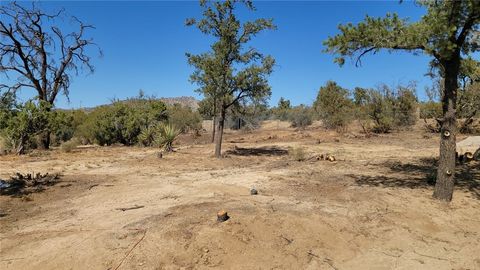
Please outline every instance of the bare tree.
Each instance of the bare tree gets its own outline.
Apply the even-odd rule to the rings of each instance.
[[[91,38],[85,38],[85,32],[89,29],[94,29],[92,25],[85,24],[75,17],[66,17],[63,9],[51,15],[43,11],[33,2],[30,8],[15,2],[0,6],[0,71],[9,83],[0,83],[0,90],[13,92],[23,88],[31,88],[36,91],[38,100],[48,111],[52,108],[60,91],[68,98],[72,75],[78,75],[79,71],[85,69],[89,72],[93,72],[94,68],[91,62],[91,58],[87,55],[86,48],[93,45],[101,55],[100,50]],[[78,31],[65,34],[58,26],[67,19],[78,26]],[[42,147],[49,149],[50,141],[50,131],[46,130],[42,135]]]

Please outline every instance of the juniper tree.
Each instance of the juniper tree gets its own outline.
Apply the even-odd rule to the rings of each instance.
[[[84,68],[92,73],[94,69],[86,50],[90,45],[95,45],[91,39],[85,37],[86,31],[94,27],[72,17],[71,19],[78,27],[76,32],[66,33],[59,27],[60,20],[65,18],[63,10],[51,14],[43,11],[33,2],[30,7],[14,2],[0,5],[0,73],[7,79],[0,83],[0,90],[12,92],[22,88],[30,88],[35,90],[40,105],[48,111],[52,108],[59,93],[63,93],[68,97],[72,75],[78,74],[79,69]],[[42,136],[42,144],[44,148],[48,148],[50,143],[50,133],[48,129]]]
[[[226,115],[228,110],[231,106],[268,98],[271,92],[267,77],[273,71],[274,59],[270,56],[265,56],[252,47],[245,48],[250,40],[259,33],[268,29],[275,29],[272,19],[265,19],[261,18],[251,21],[241,22],[235,13],[235,9],[241,3],[250,11],[255,11],[252,1],[242,1],[229,0],[217,2],[200,1],[200,5],[203,11],[203,16],[199,19],[187,19],[186,25],[190,26],[194,25],[204,34],[213,36],[214,41],[209,52],[196,55],[187,53],[188,62],[195,68],[190,80],[199,86],[198,91],[207,98],[211,98],[216,109],[215,156],[221,158],[221,146]]]
[[[431,65],[438,66],[443,77],[443,84],[442,105],[443,115],[441,119],[441,130],[440,153],[436,184],[433,196],[438,199],[448,201],[452,199],[454,186],[456,139],[456,109],[460,67],[463,58],[479,50],[480,42],[479,28],[480,16],[480,1],[476,0],[450,1],[446,0],[439,0],[435,1],[415,1],[418,5],[426,8],[426,13],[419,21],[411,22],[406,19],[402,19],[396,14],[388,14],[382,18],[375,18],[366,16],[365,20],[355,25],[351,23],[339,26],[340,34],[330,37],[324,42],[326,52],[337,55],[335,62],[343,66],[346,56],[355,59],[356,65],[360,64],[362,57],[370,53],[375,53],[383,49],[390,51],[401,50],[416,53],[422,52],[432,57]]]

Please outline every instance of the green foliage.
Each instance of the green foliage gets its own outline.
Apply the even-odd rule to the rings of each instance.
[[[428,102],[423,102],[419,104],[420,108],[420,117],[423,119],[429,119],[440,118],[442,115],[442,108],[441,103],[433,101],[426,101]]]
[[[206,97],[198,103],[199,107],[198,109],[198,113],[202,116],[203,119],[209,120],[213,119],[213,118],[216,114],[213,101],[213,98],[210,98]]]
[[[387,14],[382,18],[367,17],[356,25],[351,24],[339,25],[340,34],[329,38],[323,43],[326,47],[324,51],[336,55],[335,62],[343,65],[346,57],[356,58],[356,63],[359,64],[363,56],[368,53],[375,53],[382,49],[392,50],[421,51],[433,56],[438,60],[449,60],[454,54],[458,54],[460,49],[465,56],[477,49],[479,44],[478,38],[470,38],[474,34],[473,30],[480,21],[480,2],[476,0],[467,0],[463,1],[416,1],[421,5],[426,7],[427,12],[418,22],[410,22],[406,19],[399,18],[397,14]],[[445,64],[436,62],[431,64]]]
[[[76,147],[80,145],[80,142],[75,138],[74,138],[70,140],[62,143],[60,147],[63,152],[69,153],[73,151]]]
[[[281,97],[276,108],[273,109],[273,113],[278,120],[285,121],[289,119],[290,111],[292,107],[291,108],[290,100],[285,99],[282,97]]]
[[[180,133],[180,130],[170,124],[166,124],[162,123],[158,125],[157,129],[158,135],[155,140],[154,144],[160,147],[163,147],[166,152],[169,152],[173,151],[173,143],[177,137]]]
[[[17,104],[13,96],[3,99],[0,111],[0,122],[2,125],[0,128],[0,132],[5,142],[4,145],[7,151],[13,151],[18,154],[22,154],[27,150],[35,147],[34,136],[45,130],[48,126],[49,118],[49,107],[44,103],[37,104],[32,101],[29,101],[23,104]]]
[[[158,127],[154,126],[143,127],[138,137],[139,144],[143,146],[153,146],[155,141],[155,139],[157,136],[157,128]]]
[[[353,113],[353,105],[351,100],[349,97],[349,91],[339,86],[334,81],[329,81],[325,86],[321,87],[313,106],[323,123],[328,128],[346,128],[353,118],[352,111]]]
[[[313,114],[312,109],[308,107],[303,105],[300,105],[290,109],[289,116],[289,121],[291,122],[292,126],[292,127],[299,128],[303,129],[304,128],[311,125],[313,121]]]
[[[377,89],[370,89],[356,88],[354,92],[354,100],[355,108],[354,112],[355,118],[359,121],[365,132],[371,131],[378,133],[387,133],[396,128],[412,126],[416,123],[417,97],[416,98],[414,85],[404,86],[398,86],[395,91],[384,84]]]
[[[189,107],[183,106],[179,104],[172,105],[174,106],[169,106],[167,110],[168,112],[168,122],[179,129],[183,133],[187,132],[201,129],[201,121],[202,121],[200,113],[198,111],[194,111]]]
[[[167,119],[166,107],[164,103],[158,100],[135,99],[122,102],[118,101],[110,105],[97,107],[93,111],[89,113],[87,119],[77,128],[76,136],[80,138],[85,142],[93,143],[97,143],[101,145],[110,145],[116,143],[120,143],[126,145],[135,145],[138,141],[138,137],[142,130],[155,125],[158,123]]]

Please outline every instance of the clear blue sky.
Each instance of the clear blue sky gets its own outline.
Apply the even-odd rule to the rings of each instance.
[[[197,86],[190,84],[189,79],[192,69],[186,62],[185,52],[200,53],[208,50],[211,39],[201,34],[196,28],[184,26],[185,18],[198,17],[202,14],[197,2],[187,1],[164,2],[160,1],[138,2],[117,1],[93,2],[53,1],[41,3],[45,9],[65,8],[68,13],[96,26],[96,30],[90,31],[91,35],[103,50],[104,56],[98,59],[94,53],[95,73],[90,75],[81,74],[73,80],[70,91],[70,103],[63,97],[58,100],[57,106],[64,108],[88,107],[106,103],[113,98],[124,98],[137,95],[139,89],[143,89],[146,94],[160,97],[189,96],[201,97],[194,92]],[[293,104],[311,104],[315,98],[319,87],[329,80],[336,80],[342,87],[351,88],[356,86],[373,87],[381,83],[391,84],[404,83],[414,80],[418,82],[418,95],[424,98],[424,85],[430,85],[430,80],[424,76],[427,70],[429,58],[425,56],[416,56],[406,53],[387,54],[387,52],[369,56],[364,59],[362,67],[356,67],[349,60],[342,69],[333,63],[333,56],[322,53],[322,41],[328,37],[337,33],[337,24],[361,21],[367,13],[371,16],[382,16],[388,12],[397,12],[403,17],[409,17],[413,20],[418,19],[424,11],[410,2],[400,3],[396,1],[317,1],[313,2],[283,1],[277,2],[265,1],[255,2],[258,11],[252,14],[240,13],[241,18],[267,17],[273,18],[279,30],[262,33],[251,43],[263,53],[272,55],[278,63],[270,80],[272,88],[271,104],[275,105],[282,96],[291,100]],[[33,93],[25,89],[21,96],[27,96]]]

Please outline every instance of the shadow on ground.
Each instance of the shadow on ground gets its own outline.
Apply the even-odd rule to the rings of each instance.
[[[361,186],[393,187],[404,188],[432,188],[435,184],[437,166],[438,160],[431,158],[424,158],[417,161],[405,163],[401,162],[385,162],[377,165],[389,171],[383,175],[363,175],[353,174],[347,175],[354,179],[355,183]],[[480,162],[471,162],[467,164],[457,164],[455,179],[455,188],[461,190],[469,191],[475,198],[480,199]]]
[[[232,150],[228,150],[226,153],[230,155],[245,156],[281,156],[286,155],[288,154],[288,150],[282,149],[278,147],[274,146],[268,146],[270,147],[249,148],[242,148],[236,147],[236,148]]]

